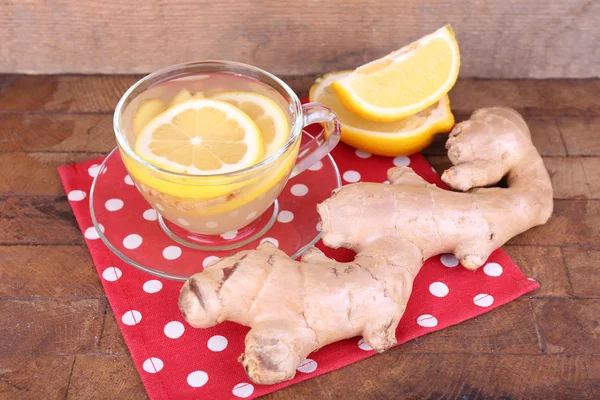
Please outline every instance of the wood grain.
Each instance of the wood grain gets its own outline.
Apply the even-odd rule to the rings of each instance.
[[[129,351],[125,343],[113,312],[109,308],[105,315],[103,332],[100,341],[100,352],[108,354],[119,355],[128,355]]]
[[[502,247],[526,276],[534,278],[540,284],[540,288],[529,295],[536,297],[567,297],[571,295],[573,291],[570,284],[569,275],[563,261],[560,247],[533,246],[515,246],[511,245]]]
[[[7,153],[0,153],[0,168],[3,172],[3,178],[0,182],[0,194],[23,195],[56,195],[65,194],[57,170],[60,165],[82,162],[93,158],[97,158],[106,155],[103,153],[67,153],[23,152],[9,152]]]
[[[583,118],[563,118],[557,122],[560,129],[569,154],[575,156],[600,156],[600,117],[585,117]]]
[[[577,198],[584,199],[595,198],[592,194],[589,181],[584,169],[582,158],[574,157],[554,157],[550,158],[544,158],[544,163],[551,178],[553,190],[554,199]]]
[[[0,271],[0,298],[37,298],[66,299],[89,298],[101,298],[105,297],[95,268],[87,247],[81,246],[0,246],[0,260],[2,260],[2,267]]]
[[[534,299],[532,301],[541,338],[542,352],[549,354],[580,355],[600,354],[600,300],[596,299]]]
[[[530,300],[526,299],[518,299],[480,316],[431,334],[422,336],[389,350],[390,352],[407,353],[477,353],[500,354],[539,354],[540,350],[533,313],[531,309]]]
[[[588,375],[585,362],[590,358],[541,355],[522,355],[416,354],[384,353],[265,396],[264,400],[313,399],[339,400],[352,399],[537,399],[543,400],[564,399],[594,399],[591,386],[593,382]]]
[[[66,398],[71,369],[73,364],[74,356],[55,356],[33,357],[13,356],[15,357],[0,357],[0,398],[14,400],[37,400],[42,399],[57,400]]]
[[[598,39],[597,20],[600,10],[597,3],[578,0],[566,2],[555,0],[541,7],[535,2],[490,0],[468,4],[460,1],[407,1],[402,4],[389,0],[372,3],[367,7],[359,0],[314,3],[307,0],[284,2],[254,0],[242,3],[232,0],[213,2],[204,0],[192,3],[181,0],[165,3],[157,1],[105,2],[102,8],[90,0],[79,1],[62,0],[59,7],[40,0],[27,1],[5,0],[0,15],[0,54],[3,72],[50,73],[121,73],[148,72],[167,65],[197,59],[226,59],[247,62],[281,73],[307,74],[355,67],[411,42],[449,22],[453,24],[462,50],[462,72],[464,76],[526,78],[599,76],[595,66],[600,65],[600,56],[596,50]],[[152,56],[159,48],[161,57]]]
[[[0,114],[0,151],[51,152],[98,152],[107,153],[116,146],[112,123],[112,115],[108,114],[22,114]]]
[[[83,236],[77,224],[71,209],[65,196],[11,196],[7,197],[0,197],[0,244],[60,244],[64,245],[83,244]]]
[[[129,356],[90,355],[77,355],[75,361],[69,387],[69,392],[66,399],[84,399],[88,400],[113,399],[123,399],[132,400],[148,398],[140,378]]]
[[[13,356],[35,356],[59,354],[74,354],[95,351],[101,330],[106,304],[105,300],[49,301],[39,300],[12,300],[2,299],[0,303],[0,313],[3,317],[3,323],[0,327],[0,335],[3,339],[0,349],[0,357]]]
[[[589,297],[600,298],[600,274],[598,274],[598,267],[600,264],[600,251],[587,248],[566,247],[562,249],[566,266],[569,272],[570,278],[573,288],[574,295],[582,297]]]

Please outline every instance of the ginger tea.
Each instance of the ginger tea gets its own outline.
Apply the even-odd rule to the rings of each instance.
[[[125,110],[124,117],[127,141],[135,153],[146,162],[158,168],[154,169],[127,156],[126,151],[121,152],[125,165],[144,198],[165,218],[180,227],[196,233],[216,235],[235,230],[251,223],[269,207],[283,188],[295,162],[299,143],[288,148],[284,155],[276,156],[286,146],[291,130],[291,117],[286,100],[273,88],[249,77],[225,73],[190,75],[162,82],[151,87],[136,97]],[[275,155],[272,160],[251,171],[247,169]]]

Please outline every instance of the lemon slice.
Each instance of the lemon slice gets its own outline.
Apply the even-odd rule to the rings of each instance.
[[[318,102],[332,109],[337,115],[340,122],[342,133],[341,140],[352,147],[375,154],[387,156],[408,155],[422,150],[430,144],[436,134],[449,131],[454,126],[454,117],[450,109],[448,96],[444,95],[437,103],[411,116],[395,122],[375,122],[364,119],[352,113],[342,106],[331,87],[332,83],[348,76],[352,71],[343,71],[328,74],[319,79],[311,88],[309,97],[311,102]]]
[[[263,146],[261,134],[256,124],[243,112],[229,103],[211,99],[193,99],[173,106],[150,121],[140,133],[135,144],[135,152],[147,162],[172,172],[195,175],[227,173],[248,167],[260,161],[263,155]]]
[[[232,104],[247,114],[257,125],[261,131],[264,145],[264,158],[268,157],[273,154],[285,144],[289,136],[289,124],[287,116],[281,107],[274,101],[266,96],[250,92],[224,92],[213,96],[214,99],[225,101]]]
[[[331,86],[344,107],[363,118],[374,121],[396,121],[425,109],[438,101],[453,87],[458,75],[460,63],[459,49],[451,25],[446,25],[437,31],[380,59],[364,65],[338,81],[333,82]]]

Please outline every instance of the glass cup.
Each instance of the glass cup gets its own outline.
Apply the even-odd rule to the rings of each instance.
[[[289,179],[299,174],[327,155],[338,144],[340,137],[340,127],[336,116],[329,108],[317,103],[302,104],[290,87],[277,77],[256,67],[239,63],[224,61],[201,61],[176,65],[155,72],[141,79],[127,90],[117,105],[114,116],[114,129],[120,154],[128,172],[141,194],[159,214],[159,222],[165,233],[177,242],[193,248],[223,250],[239,247],[263,235],[275,222],[278,210],[276,199]],[[249,78],[249,90],[266,86],[269,91],[277,94],[279,103],[288,115],[290,129],[287,141],[278,151],[255,165],[230,173],[194,175],[172,172],[147,162],[133,151],[133,117],[139,105],[160,83],[196,79],[201,75],[211,79],[212,74],[231,74],[237,77]],[[321,133],[300,147],[303,127],[318,122],[324,127]]]

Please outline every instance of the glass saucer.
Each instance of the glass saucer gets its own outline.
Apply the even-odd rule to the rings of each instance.
[[[93,223],[100,238],[114,254],[127,263],[148,273],[168,279],[184,280],[193,274],[202,270],[210,261],[227,256],[241,250],[254,249],[263,241],[270,241],[291,257],[296,259],[310,246],[315,244],[321,237],[319,216],[315,206],[330,196],[332,191],[341,186],[341,178],[336,164],[330,154],[299,175],[289,180],[276,201],[255,223],[260,226],[251,236],[244,233],[255,228],[245,228],[216,237],[215,245],[212,249],[205,246],[199,248],[182,239],[184,233],[174,231],[176,226],[161,218],[159,214],[141,195],[126,171],[118,149],[114,149],[103,162],[92,184],[90,195],[90,210]],[[304,131],[303,142],[311,140],[312,136]],[[227,250],[229,240],[236,249]]]

